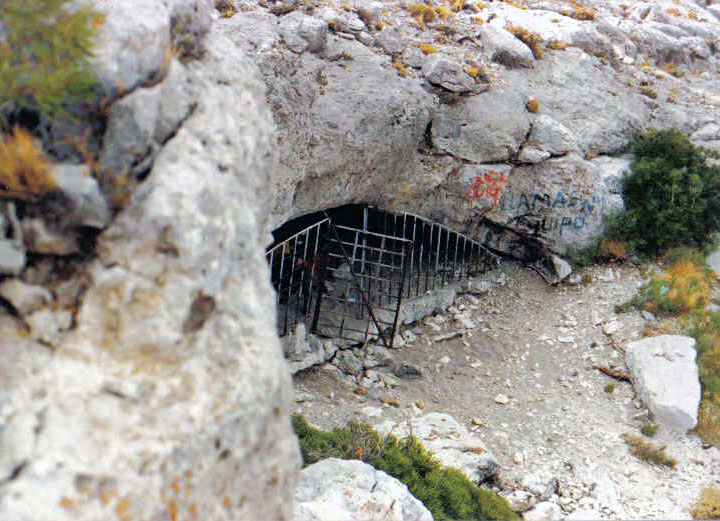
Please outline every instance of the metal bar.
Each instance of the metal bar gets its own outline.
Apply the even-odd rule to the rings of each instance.
[[[330,221],[329,217],[326,218],[319,222],[309,226],[293,235],[287,238],[275,246],[271,246],[266,252],[266,256],[269,252],[270,253],[284,245],[289,243],[293,239],[299,235],[300,235],[312,228],[317,226],[321,226],[324,223]]]
[[[406,242],[410,242],[408,239],[395,237],[385,234],[373,232],[368,231],[367,234],[373,236],[380,237],[384,236],[390,239],[398,241]],[[355,231],[356,229],[349,227],[341,225],[334,225],[334,227],[338,229],[351,231]]]
[[[393,346],[395,337],[397,332],[398,324],[401,308],[403,289],[406,274],[406,270],[407,264],[403,262],[403,267],[402,276],[400,280],[400,285],[398,295],[394,321],[392,327],[391,338],[389,347],[392,348]]]

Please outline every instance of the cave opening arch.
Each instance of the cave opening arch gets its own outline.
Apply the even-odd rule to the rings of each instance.
[[[389,348],[393,346],[398,325],[418,320],[417,314],[428,305],[421,301],[441,296],[448,286],[460,284],[465,279],[478,276],[498,265],[500,259],[479,242],[444,225],[408,212],[390,212],[368,204],[350,204],[302,216],[287,222],[273,232],[273,243],[265,250],[276,295],[278,332],[280,336],[296,333],[298,326],[320,337],[330,337],[350,345],[377,339]]]

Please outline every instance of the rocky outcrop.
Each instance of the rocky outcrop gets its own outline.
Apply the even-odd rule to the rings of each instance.
[[[672,431],[683,433],[697,425],[698,409],[701,395],[696,360],[695,339],[677,335],[661,335],[629,343],[626,349],[626,361],[639,397],[652,413],[656,421]]]
[[[361,461],[330,458],[318,462],[305,468],[301,473],[299,485],[295,494],[296,508],[294,519],[298,521],[317,521],[342,520],[373,521],[377,519],[386,519],[396,521],[432,521],[432,516],[425,506],[410,493],[404,484],[387,474]]]
[[[586,7],[576,4],[534,3],[526,6],[466,2],[461,11],[446,13],[440,10],[419,22],[405,5],[394,1],[372,3],[366,8],[343,7],[332,2],[316,7],[268,8],[248,0],[240,13],[218,24],[259,63],[269,89],[268,98],[278,127],[281,168],[272,218],[274,225],[309,212],[353,202],[375,203],[387,210],[409,210],[471,233],[497,250],[523,256],[517,242],[536,242],[561,252],[567,245],[587,243],[603,229],[602,215],[622,207],[616,179],[628,165],[616,161],[635,131],[650,126],[663,127],[678,126],[705,146],[720,143],[712,126],[720,101],[713,93],[712,73],[718,69],[717,45],[708,43],[719,24],[711,11],[699,6],[628,8],[623,4]]]
[[[97,57],[103,86],[124,87],[105,140],[104,160],[133,173],[142,169],[137,190],[97,240],[95,254],[86,259],[85,275],[63,280],[56,265],[35,260],[21,272],[25,283],[40,283],[45,289],[4,280],[1,294],[20,317],[0,313],[0,518],[17,521],[115,519],[293,519],[292,495],[299,469],[299,453],[289,425],[289,375],[274,328],[273,297],[262,252],[268,236],[269,199],[276,173],[274,128],[255,65],[217,29],[208,30],[213,6],[206,1],[180,0],[172,2],[97,3],[108,11],[107,24],[98,44]],[[77,177],[78,198],[70,199],[86,226],[107,226],[109,216],[91,207],[96,191]],[[169,40],[195,34],[203,53],[169,63],[168,76],[158,75]],[[16,272],[10,256],[0,255],[4,272]],[[125,149],[124,137],[133,138],[133,150]],[[206,18],[205,31],[192,28]],[[180,32],[176,15],[186,22]]]

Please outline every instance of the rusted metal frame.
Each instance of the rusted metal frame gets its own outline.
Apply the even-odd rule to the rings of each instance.
[[[404,256],[403,259],[402,270],[396,308],[395,313],[395,318],[393,324],[391,335],[390,345],[388,347],[392,348],[397,331],[399,318],[401,309],[403,289],[405,280],[407,267],[407,263],[405,262],[406,256]],[[405,244],[404,250],[407,250],[407,244]],[[412,248],[412,243],[410,247]]]

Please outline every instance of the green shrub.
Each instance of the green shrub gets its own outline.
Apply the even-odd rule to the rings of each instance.
[[[659,254],[672,247],[685,244],[695,246],[705,243],[720,226],[720,168],[708,164],[707,159],[718,155],[695,146],[677,129],[665,130],[653,130],[637,134],[631,141],[630,148],[635,157],[631,165],[631,171],[623,177],[623,195],[626,211],[612,216],[608,221],[608,237],[627,241],[632,248],[649,255]]]
[[[305,466],[326,458],[360,459],[389,474],[405,484],[411,493],[429,509],[437,521],[474,519],[518,519],[505,500],[489,491],[475,485],[459,470],[442,467],[414,437],[400,440],[392,436],[382,437],[368,425],[352,421],[342,428],[336,428],[329,432],[322,431],[311,426],[302,415],[294,414],[291,419],[294,430],[299,440]]]
[[[608,383],[610,384],[606,384],[603,389],[605,393],[610,394],[614,393],[615,387],[616,386],[612,383]]]
[[[657,434],[658,426],[654,424],[648,423],[647,423],[642,426],[640,430],[643,435],[649,437],[653,437]]]
[[[71,103],[88,102],[92,99],[96,78],[90,63],[93,36],[104,21],[104,16],[92,11],[89,5],[71,8],[69,0],[4,0],[0,5],[0,18],[4,32],[4,39],[0,39],[0,120],[6,128],[9,117],[23,110],[28,110],[49,119],[59,115],[67,115],[66,106]]]

